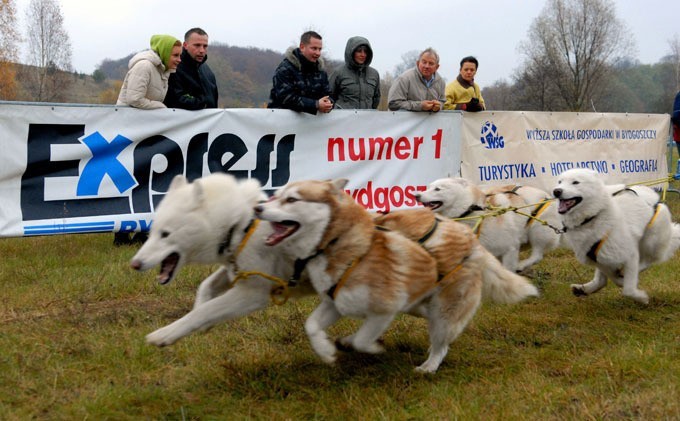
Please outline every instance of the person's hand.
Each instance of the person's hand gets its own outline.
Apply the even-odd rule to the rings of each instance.
[[[317,101],[317,106],[318,110],[324,113],[328,113],[332,110],[333,106],[333,103],[328,96],[325,96]]]
[[[442,107],[441,102],[437,100],[424,100],[422,101],[421,102],[421,109],[422,111],[426,111],[439,112]]]
[[[470,102],[466,106],[465,110],[471,112],[476,112],[484,110],[480,103],[478,98],[472,98]]]

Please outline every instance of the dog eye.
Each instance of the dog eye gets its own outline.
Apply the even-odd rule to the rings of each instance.
[[[572,183],[573,185],[577,185],[581,183],[578,181],[573,181]]]
[[[285,203],[294,203],[298,201],[299,199],[292,197],[288,197],[287,199],[286,197]]]
[[[166,238],[171,234],[167,231],[162,231],[161,234],[161,238]]]
[[[433,190],[435,191],[439,191],[442,190],[438,187],[437,187]]]

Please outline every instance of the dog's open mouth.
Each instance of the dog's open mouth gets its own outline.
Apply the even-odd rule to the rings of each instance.
[[[274,231],[266,240],[265,244],[269,246],[273,246],[279,243],[294,233],[299,229],[300,225],[299,223],[291,220],[284,220],[286,221],[276,222],[272,221],[270,223],[274,230]]]
[[[435,210],[442,206],[443,202],[439,201],[432,201],[430,202],[421,202],[423,205],[424,206],[432,210]]]
[[[179,261],[180,257],[179,253],[173,252],[166,257],[162,262],[160,266],[160,272],[157,278],[158,284],[164,285],[168,283],[173,277]]]
[[[573,197],[575,198],[565,199],[559,199],[559,201],[558,210],[559,214],[563,214],[567,212],[582,201],[582,197]]]

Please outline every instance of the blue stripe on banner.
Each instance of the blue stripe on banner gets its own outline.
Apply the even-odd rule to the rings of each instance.
[[[115,221],[105,221],[103,222],[73,223],[74,224],[54,224],[46,225],[24,226],[24,236],[37,235],[58,234],[79,233],[108,232],[112,231],[115,225]]]

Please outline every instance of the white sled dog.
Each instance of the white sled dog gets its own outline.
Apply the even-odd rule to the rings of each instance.
[[[448,346],[461,332],[478,306],[479,277],[482,270],[486,276],[507,276],[513,280],[498,280],[494,283],[516,282],[519,287],[507,301],[516,301],[530,295],[538,295],[537,290],[524,279],[502,268],[499,262],[477,245],[471,233],[459,230],[454,234],[464,251],[448,250],[448,256],[457,260],[450,262],[437,261],[424,247],[396,232],[383,230],[376,226],[370,214],[342,190],[347,180],[331,181],[304,181],[291,183],[276,193],[273,199],[254,208],[258,217],[271,222],[276,232],[268,244],[286,243],[307,261],[307,274],[322,301],[306,321],[305,328],[314,351],[327,363],[335,362],[337,349],[324,330],[345,315],[365,320],[355,334],[338,340],[342,346],[368,353],[378,353],[384,351],[378,340],[398,313],[403,312],[427,318],[431,346],[428,359],[415,370],[422,372],[435,373],[448,351]],[[445,232],[435,230],[432,236],[431,251],[437,248],[438,236]],[[457,294],[467,289],[463,286],[457,290],[456,279],[461,279],[470,291],[461,297]],[[487,270],[484,265],[493,266]]]
[[[159,282],[164,285],[172,281],[183,265],[190,263],[217,264],[223,265],[200,284],[193,309],[180,319],[147,335],[147,342],[159,346],[169,345],[196,331],[205,331],[219,322],[244,316],[269,306],[271,291],[279,285],[259,276],[254,276],[243,279],[231,286],[237,270],[251,271],[256,270],[288,280],[293,274],[292,260],[285,257],[285,247],[275,254],[265,244],[266,238],[273,234],[270,224],[258,224],[254,218],[253,207],[265,198],[258,182],[253,180],[239,181],[226,174],[213,174],[190,183],[182,176],[175,177],[168,191],[156,211],[148,239],[131,260],[131,268],[142,271],[160,266]],[[302,283],[288,289],[292,297],[315,294],[310,285]]]
[[[482,245],[503,262],[505,267],[513,271],[523,271],[541,260],[546,252],[554,249],[559,245],[560,237],[551,226],[555,227],[560,224],[556,204],[549,200],[551,196],[536,187],[511,185],[483,189],[463,178],[439,178],[431,183],[425,191],[415,195],[416,199],[434,211],[448,218],[466,218],[460,221],[474,227]],[[490,216],[480,219],[481,215],[487,214],[494,208],[518,207],[521,212],[534,216],[532,218],[513,212],[506,212],[497,216]],[[531,256],[519,262],[519,253],[523,243],[531,246]],[[536,219],[544,220],[548,225],[541,224]],[[536,206],[524,208],[532,203]]]
[[[672,257],[680,245],[680,225],[671,222],[671,214],[667,206],[659,202],[659,196],[653,189],[643,186],[605,185],[597,173],[588,169],[573,169],[561,173],[552,194],[559,199],[559,211],[565,231],[564,236],[580,263],[594,265],[596,269],[593,279],[588,283],[571,285],[573,294],[579,296],[593,294],[604,287],[609,279],[622,288],[623,295],[643,304],[648,304],[648,296],[646,292],[638,288],[639,273],[652,264],[662,262]]]

